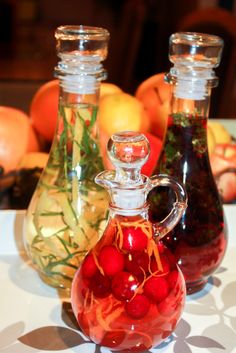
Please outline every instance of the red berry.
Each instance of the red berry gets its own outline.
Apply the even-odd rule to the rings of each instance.
[[[113,276],[124,269],[124,255],[114,246],[104,246],[101,250],[100,254],[99,255],[99,263],[102,268],[104,271],[105,275],[109,276]]]
[[[121,346],[126,337],[126,331],[124,330],[112,330],[110,331],[103,331],[104,335],[101,336],[101,341],[98,343],[103,346],[108,347],[113,350],[114,349]],[[86,335],[89,336],[89,335],[90,334]]]
[[[146,234],[143,232],[141,228],[130,227],[126,227],[122,229],[123,233],[123,244],[122,248],[129,251],[140,251],[144,250],[147,246],[148,239]]]
[[[179,276],[179,272],[176,270],[174,270],[170,272],[167,278],[168,283],[170,290],[174,289],[178,281]]]
[[[165,254],[164,256],[168,259],[169,263],[170,269],[175,269],[176,264],[178,260],[178,255],[176,259],[175,255],[167,248],[165,248]]]
[[[164,300],[158,304],[158,309],[161,315],[165,316],[169,316],[168,317],[172,315],[176,312],[181,310],[181,307],[179,303],[179,299],[178,301],[175,296],[171,296],[171,295]]]
[[[165,278],[161,277],[155,277],[153,276],[147,280],[144,286],[144,294],[146,294],[149,298],[153,300],[153,301],[160,302],[166,298],[168,296],[169,290],[168,284]]]
[[[135,319],[139,319],[145,316],[149,310],[150,306],[150,302],[148,298],[145,295],[141,294],[137,294],[132,300],[126,303],[125,309],[128,315],[133,318]]]
[[[141,280],[143,280],[144,276],[144,274],[148,271],[149,263],[149,257],[147,253],[143,252],[136,252],[134,253],[130,253],[126,256],[125,263],[125,267],[127,270],[127,271],[131,273]]]
[[[152,273],[155,273],[155,275],[167,275],[170,271],[170,266],[168,258],[165,255],[161,255],[163,256],[160,256],[161,263],[162,265],[163,271],[161,271],[159,270],[157,262],[155,257],[153,256],[151,260],[151,269]]]
[[[122,271],[118,273],[117,273],[113,279],[112,282],[112,292],[115,297],[119,300],[127,300],[132,298],[138,286],[138,282],[136,278],[130,273],[128,272]]]
[[[82,272],[82,276],[86,278],[90,278],[95,275],[98,269],[95,262],[94,258],[92,254],[90,254],[86,256],[83,263],[82,264],[81,270]]]
[[[157,247],[160,254],[163,254],[166,248],[162,241],[161,240],[157,242]]]
[[[90,289],[96,297],[103,298],[104,298],[110,294],[111,292],[111,283],[110,279],[106,276],[103,276],[99,271],[94,277],[90,284]]]
[[[86,278],[82,278],[78,275],[78,271],[75,275],[72,285],[71,291],[72,301],[76,301],[77,303],[77,298],[75,300],[75,297],[77,297],[81,295],[84,299],[88,294],[89,290],[90,280]]]

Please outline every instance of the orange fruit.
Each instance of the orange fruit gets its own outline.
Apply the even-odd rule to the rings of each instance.
[[[135,97],[141,101],[146,111],[150,121],[150,132],[162,139],[164,137],[167,125],[167,119],[169,112],[169,106],[171,94],[171,89],[170,85],[164,82],[164,73],[160,73],[152,76],[142,82],[138,87],[135,93]]]
[[[150,146],[150,152],[149,157],[147,161],[142,168],[142,173],[147,176],[151,176],[155,169],[161,152],[162,146],[162,140],[150,133],[145,133],[145,135],[147,138],[149,142]]]
[[[103,82],[101,83],[100,92],[100,98],[106,95],[112,94],[120,92],[122,92],[121,88],[116,85],[112,83],[107,82]]]
[[[50,142],[51,142],[54,136],[55,131],[57,122],[58,109],[59,91],[59,80],[51,80],[41,86],[36,92],[31,102],[30,109],[30,116],[34,127],[37,132],[45,139]]]
[[[137,131],[148,131],[148,126],[146,125],[148,120],[142,104],[138,99],[128,93],[120,92],[112,94],[103,96],[100,100],[98,115],[98,120],[100,129],[102,130],[109,136],[116,132],[128,130]]]
[[[32,99],[30,110],[30,116],[34,127],[37,132],[41,136],[49,142],[53,140],[57,122],[58,111],[59,91],[59,80],[55,79],[48,82],[39,87]],[[100,97],[123,91],[118,86],[112,83],[102,82],[100,90]]]
[[[4,167],[4,172],[6,173],[17,168],[18,164],[23,156],[26,152],[29,147],[29,139],[30,121],[28,115],[22,111],[11,107],[0,106],[0,166]]]
[[[26,152],[35,152],[39,151],[41,147],[39,141],[37,134],[33,126],[31,121],[29,119],[29,130],[28,141],[27,148]]]

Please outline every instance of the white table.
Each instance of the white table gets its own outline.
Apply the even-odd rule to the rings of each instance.
[[[70,308],[67,298],[56,290],[44,284],[30,265],[23,248],[22,241],[22,221],[24,212],[6,211],[0,211],[0,353],[50,353],[54,352],[69,353],[106,353],[111,352],[103,347],[97,346],[82,336],[76,328]],[[229,226],[229,243],[225,258],[220,268],[210,280],[204,290],[197,294],[188,297],[183,315],[174,334],[162,345],[149,351],[160,353],[203,353],[207,352],[216,353],[236,353],[236,205],[226,205],[225,209],[227,221]]]

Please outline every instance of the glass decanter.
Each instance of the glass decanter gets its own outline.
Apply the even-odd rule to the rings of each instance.
[[[59,62],[55,70],[56,75],[59,79],[60,89],[57,127],[46,167],[40,179],[27,211],[25,222],[25,243],[28,254],[43,280],[52,286],[70,288],[73,276],[80,263],[91,247],[98,241],[101,227],[107,217],[108,193],[94,182],[94,177],[104,169],[100,152],[96,122],[101,81],[107,76],[101,62],[106,58],[109,35],[108,31],[102,28],[78,26],[59,26],[55,33]]]
[[[90,339],[96,343],[114,350],[125,351],[143,351],[157,345],[167,338],[175,328],[182,312],[185,301],[185,283],[182,275],[171,254],[165,247],[160,239],[176,225],[186,207],[186,194],[182,186],[173,179],[161,174],[151,179],[139,173],[149,154],[149,143],[145,136],[136,132],[127,132],[113,134],[108,143],[108,155],[116,170],[102,172],[96,178],[96,182],[107,189],[111,198],[108,223],[101,239],[88,254],[77,271],[72,283],[71,298],[73,311],[81,329]],[[148,205],[146,201],[146,194],[156,185],[170,186],[177,197],[168,216],[159,223],[151,224],[148,219]]]
[[[177,226],[168,235],[164,240],[165,244],[173,253],[185,277],[188,294],[201,290],[205,285],[209,277],[219,266],[225,253],[227,242],[227,229],[222,205],[211,169],[208,152],[207,141],[207,125],[211,88],[215,86],[218,82],[213,69],[219,65],[223,46],[223,41],[217,36],[187,32],[173,34],[170,38],[169,58],[174,65],[166,76],[167,81],[172,85],[171,111],[168,119],[167,130],[161,155],[154,173],[166,173],[174,177],[185,186],[188,196],[188,206]],[[173,200],[173,193],[163,188],[162,197],[160,191],[155,189],[149,194],[150,210],[150,218],[155,222],[168,211],[163,208],[163,200]]]

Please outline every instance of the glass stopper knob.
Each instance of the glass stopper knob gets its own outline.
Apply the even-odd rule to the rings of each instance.
[[[213,68],[218,66],[220,62],[223,48],[223,41],[219,36],[200,33],[190,32],[179,32],[171,35],[169,42],[169,58],[172,63],[179,63],[183,65],[196,66],[208,68]]]
[[[148,159],[150,151],[149,141],[144,135],[138,132],[128,131],[124,131],[112,135],[108,143],[107,149],[109,158],[116,169],[116,181],[124,181],[124,175],[126,175],[126,180],[133,181],[140,181],[141,177],[140,172],[142,167]]]

